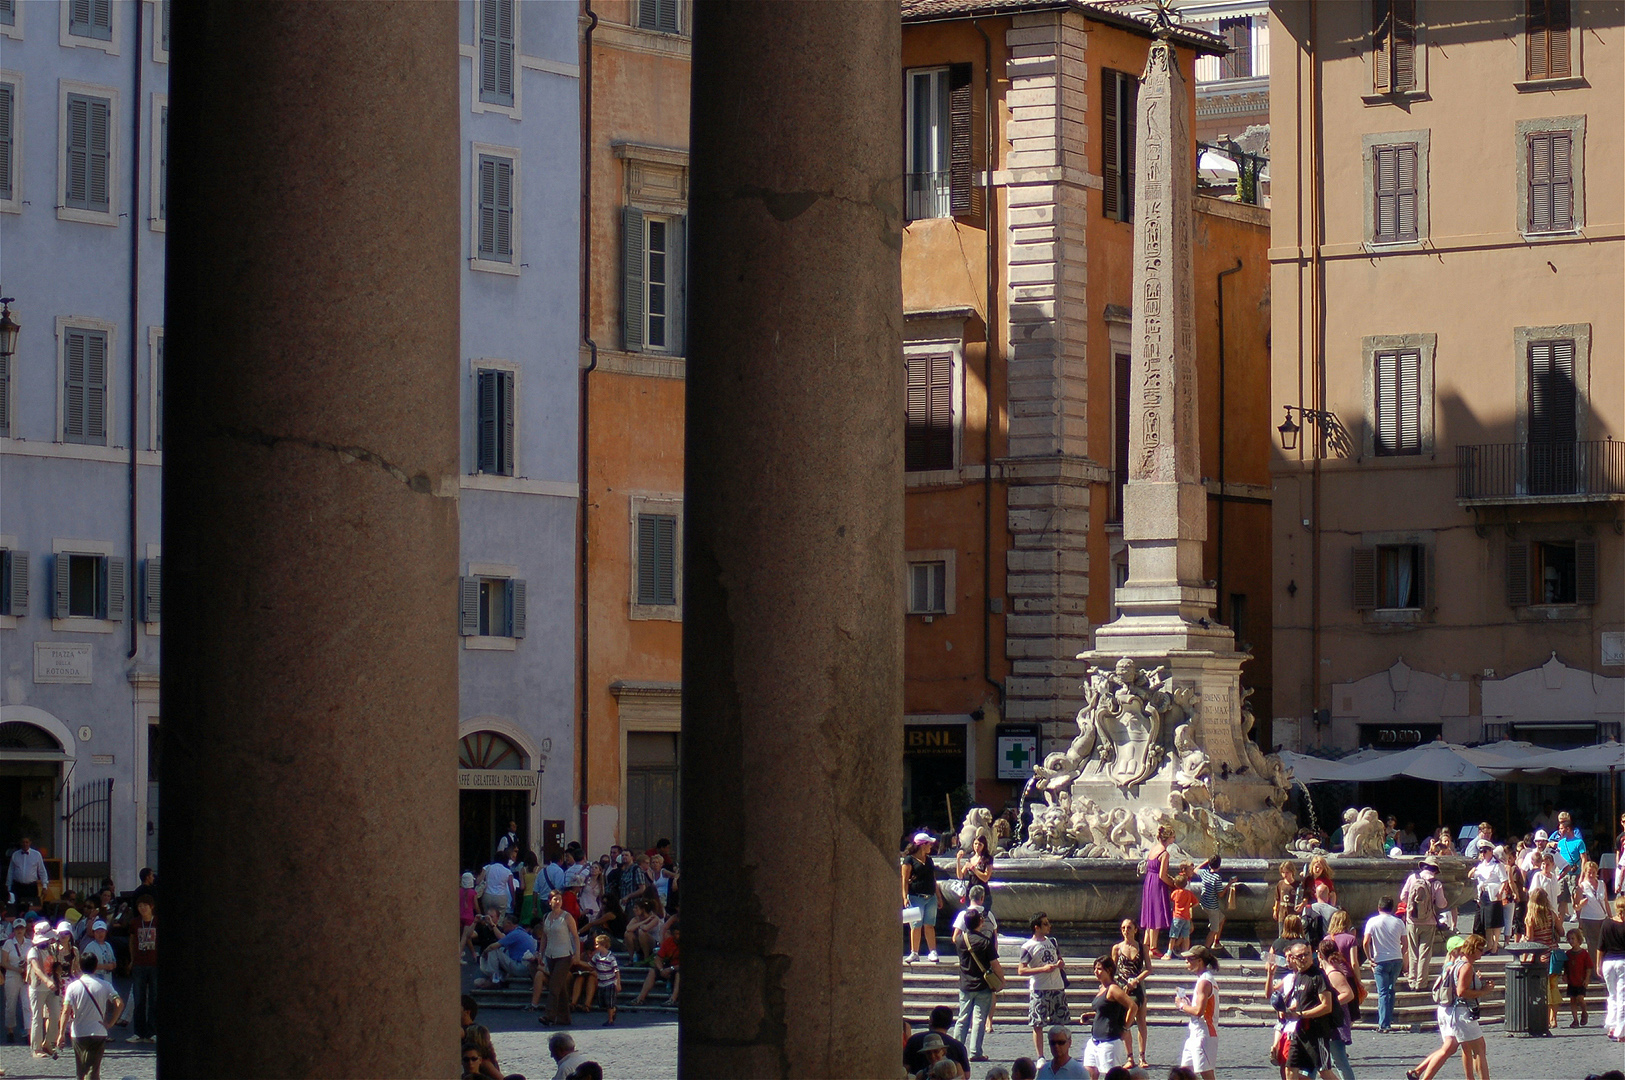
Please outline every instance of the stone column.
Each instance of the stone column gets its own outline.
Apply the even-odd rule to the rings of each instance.
[[[447,1076],[456,1068],[455,821],[459,222],[458,8],[453,4],[210,1],[177,9],[173,29],[168,246],[164,522],[166,607],[162,651],[162,969],[160,1071],[167,1076]]]
[[[901,798],[902,482],[900,17],[897,3],[708,3],[695,6],[686,482],[682,831],[684,965],[679,1062],[683,1075],[713,1077],[870,1077],[896,1073],[900,1011],[898,860]]]

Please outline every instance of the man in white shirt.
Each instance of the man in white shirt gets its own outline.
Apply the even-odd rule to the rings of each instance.
[[[557,1069],[553,1080],[567,1080],[580,1064],[586,1060],[585,1056],[577,1050],[572,1037],[564,1033],[556,1033],[549,1038],[549,1053],[557,1063]]]
[[[1034,914],[1031,922],[1032,937],[1022,944],[1018,974],[1029,976],[1029,1022],[1033,1032],[1036,1059],[1042,1060],[1044,1031],[1049,1025],[1062,1023],[1069,1018],[1064,993],[1065,988],[1064,961],[1057,943],[1048,936],[1052,921],[1044,912]]]
[[[16,1024],[20,1021],[26,1033],[29,1026],[28,1000],[26,994],[28,939],[26,922],[19,918],[10,924],[10,935],[0,947],[0,968],[4,973],[4,1023],[6,1030],[6,1043],[10,1044],[15,1041]]]
[[[69,984],[64,994],[57,1041],[57,1047],[71,1037],[74,1050],[77,1077],[81,1080],[100,1080],[100,1067],[108,1035],[108,1025],[115,1023],[124,1004],[110,983],[97,977],[98,958],[93,952],[81,955],[82,975]]]
[[[1366,922],[1363,937],[1363,948],[1372,965],[1378,998],[1377,1021],[1380,1032],[1388,1032],[1391,1028],[1394,1016],[1396,984],[1403,964],[1403,939],[1405,932],[1405,923],[1394,914],[1395,902],[1393,897],[1385,895],[1379,899],[1379,911]]]
[[[481,893],[481,906],[486,913],[496,915],[511,910],[511,903],[514,875],[511,869],[512,853],[511,849],[482,870],[483,889]]]
[[[49,876],[42,854],[32,847],[31,839],[25,836],[20,839],[19,847],[12,853],[8,869],[7,886],[18,904],[24,904],[28,901],[40,899],[44,888],[49,885]]]

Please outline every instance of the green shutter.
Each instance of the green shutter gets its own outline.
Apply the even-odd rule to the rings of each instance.
[[[459,636],[478,636],[479,632],[480,579],[471,577],[461,577],[459,581]]]
[[[128,587],[126,559],[119,557],[108,556],[102,560],[103,564],[105,591],[104,602],[101,606],[103,617],[110,620],[120,620],[124,617]]]
[[[0,25],[15,25],[16,0],[0,0]]]
[[[510,579],[507,583],[510,626],[510,637],[521,638],[526,637],[527,605],[527,584],[525,580]]]
[[[8,555],[6,571],[8,579],[9,597],[9,605],[7,613],[15,617],[22,617],[28,615],[29,599],[29,556],[27,552],[11,551]]]
[[[642,351],[645,346],[645,332],[644,263],[645,259],[644,214],[636,208],[625,207],[622,214],[623,248],[623,283],[622,296],[623,318],[623,347],[628,351]]]
[[[515,475],[515,424],[514,373],[510,371],[498,372],[500,420],[500,458],[497,471],[503,475]]]
[[[515,62],[514,15],[514,0],[480,0],[479,12],[480,24],[480,101],[509,106],[514,105],[514,66]]]
[[[15,86],[10,83],[0,83],[0,200],[14,199],[14,126]]]
[[[161,621],[161,557],[151,557],[145,560],[142,577],[142,621],[149,623],[157,623]]]
[[[52,617],[57,618],[67,618],[71,610],[71,554],[64,552],[53,555],[53,594]]]

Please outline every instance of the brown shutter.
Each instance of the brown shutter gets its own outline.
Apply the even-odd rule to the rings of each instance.
[[[1416,33],[1415,0],[1392,0],[1392,68],[1393,92],[1413,91],[1417,84],[1415,66],[1415,47]]]
[[[954,420],[953,411],[953,359],[951,355],[939,355],[931,358],[929,467],[933,469],[950,469],[954,466],[953,453]]]
[[[1103,185],[1102,192],[1104,216],[1115,219],[1120,218],[1119,186],[1120,182],[1117,73],[1110,70],[1102,70],[1102,165]]]
[[[1575,603],[1580,604],[1595,604],[1597,600],[1597,542],[1593,540],[1582,540],[1575,543]]]
[[[1567,231],[1573,228],[1572,136],[1570,132],[1555,132],[1550,136],[1552,151],[1551,189],[1551,226],[1554,231]]]
[[[1373,0],[1373,50],[1374,90],[1379,93],[1388,93],[1392,88],[1391,42],[1392,38],[1391,21],[1391,0]]]
[[[1544,232],[1553,230],[1552,163],[1552,133],[1537,133],[1529,136],[1527,146],[1528,201],[1527,227],[1530,232]]]
[[[1436,571],[1435,546],[1431,544],[1421,546],[1422,557],[1420,569],[1422,574],[1422,587],[1421,591],[1422,605],[1426,610],[1431,612],[1437,609]]]
[[[1526,47],[1526,77],[1532,80],[1550,77],[1550,63],[1547,0],[1527,0]]]
[[[1352,603],[1355,610],[1370,610],[1376,607],[1376,549],[1372,547],[1354,547],[1352,554]]]
[[[1548,72],[1550,78],[1565,78],[1571,76],[1570,55],[1570,0],[1547,0],[1548,19],[1547,28],[1547,42],[1549,62]]]
[[[1400,146],[1375,147],[1374,237],[1377,242],[1394,242],[1400,237],[1398,203]]]
[[[906,359],[906,405],[905,470],[920,471],[928,468],[928,446],[930,387],[929,357],[911,356]]]
[[[1513,608],[1528,606],[1530,602],[1530,590],[1529,543],[1513,542],[1507,544],[1506,553],[1507,579],[1507,604]]]
[[[975,210],[973,204],[975,192],[972,152],[973,111],[972,68],[970,64],[955,64],[950,67],[948,78],[949,120],[949,161],[950,213],[956,216],[973,214]]]
[[[1120,155],[1122,166],[1122,221],[1132,222],[1134,218],[1137,134],[1137,103],[1139,79],[1131,74],[1124,74],[1119,77],[1123,95],[1119,108],[1122,119],[1122,135],[1120,141]]]
[[[1397,230],[1396,238],[1401,241],[1416,241],[1419,237],[1419,218],[1418,209],[1419,197],[1418,150],[1415,143],[1396,147],[1397,170],[1396,187]]]

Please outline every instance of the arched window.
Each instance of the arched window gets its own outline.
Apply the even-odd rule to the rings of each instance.
[[[29,751],[61,751],[64,749],[53,736],[35,725],[21,721],[0,722],[0,750]]]
[[[504,736],[488,731],[477,731],[463,738],[460,743],[459,767],[465,769],[506,769],[519,770],[527,767],[524,755],[520,749]]]

